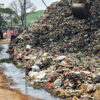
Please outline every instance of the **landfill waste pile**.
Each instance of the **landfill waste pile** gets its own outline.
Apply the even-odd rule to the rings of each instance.
[[[27,30],[26,30],[21,34],[13,41],[10,43],[9,48],[9,53],[10,53],[15,64],[20,68],[26,68],[27,70],[27,80],[30,80],[29,85],[36,86],[34,87],[39,86],[44,88],[50,92],[54,95],[65,99],[68,100],[100,100],[99,96],[100,94],[100,28],[100,0],[92,0],[88,1],[90,5],[88,18],[79,18],[74,16],[72,11],[71,4],[70,0],[61,0],[60,2],[56,2],[49,6],[42,17],[37,21]]]

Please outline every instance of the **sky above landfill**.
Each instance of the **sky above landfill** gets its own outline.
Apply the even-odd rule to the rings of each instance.
[[[41,0],[31,0],[34,4],[36,6],[37,10],[41,10],[46,8],[45,7]],[[10,3],[11,2],[14,0],[0,0],[0,3],[2,3],[7,7]],[[48,6],[52,3],[56,1],[61,1],[59,0],[44,0]]]

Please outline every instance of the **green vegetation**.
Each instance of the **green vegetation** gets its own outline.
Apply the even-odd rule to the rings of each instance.
[[[42,11],[39,11],[27,14],[27,26],[30,26],[35,20],[39,19],[39,17],[43,15],[44,11],[45,10],[40,10]]]
[[[5,22],[2,16],[1,15],[0,13],[0,29],[1,27],[1,26],[5,24]]]
[[[30,13],[27,14],[26,23],[27,21],[27,27],[31,26],[34,21],[38,19],[40,19],[38,18],[44,14],[44,10],[39,10],[41,11],[38,11]],[[12,25],[15,26],[21,25],[21,22],[19,18],[18,20],[15,16],[15,18],[13,18],[13,22]],[[10,22],[9,25],[11,24]]]
[[[0,28],[2,26],[3,27],[7,25],[6,19],[5,18],[9,19],[10,21],[12,17],[12,16],[16,14],[15,13],[12,9],[8,8],[1,8],[0,6]],[[4,19],[4,15],[5,13],[5,17]],[[9,16],[9,17],[8,18],[8,16]]]
[[[2,13],[9,14],[13,15],[11,14],[15,14],[15,13],[12,9],[8,8],[0,8],[0,12]]]

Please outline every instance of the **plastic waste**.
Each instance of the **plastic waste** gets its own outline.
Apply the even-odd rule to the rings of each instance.
[[[40,69],[41,68],[37,65],[33,65],[35,66],[32,66],[32,71],[39,71]]]
[[[43,56],[45,58],[49,57],[48,56],[48,53],[44,53]]]
[[[45,77],[46,73],[42,72],[43,73],[38,73],[40,74],[35,77],[38,79],[43,79]]]
[[[26,45],[26,49],[29,50],[31,49],[31,46],[30,45]]]
[[[23,65],[20,63],[18,63],[17,66],[20,67]]]
[[[28,75],[31,77],[35,77],[40,73],[36,72],[30,71]]]
[[[46,60],[48,56],[48,53],[44,53],[43,56],[43,60]]]
[[[53,86],[51,85],[53,84],[49,83],[45,85],[47,86],[45,87],[49,87],[48,88]]]
[[[54,86],[55,88],[59,88],[60,87],[62,83],[61,79],[57,79],[56,81],[55,79]]]
[[[50,70],[46,70],[45,73],[49,73],[53,71]]]
[[[93,80],[94,82],[95,83],[100,83],[100,76],[98,76]]]
[[[91,93],[92,92],[96,90],[96,86],[93,84],[89,84],[87,90],[87,92]]]
[[[66,59],[66,56],[58,56],[55,60],[59,61],[62,60]]]

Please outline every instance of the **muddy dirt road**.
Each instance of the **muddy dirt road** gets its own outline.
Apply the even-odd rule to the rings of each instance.
[[[0,39],[0,44],[9,44],[10,43],[10,39],[2,39],[1,41]]]
[[[13,85],[17,85],[13,82],[13,80],[9,78],[5,75],[4,76],[4,71],[5,69],[1,67],[0,70],[0,100],[39,100],[41,99],[37,99],[23,94],[19,91],[14,89],[10,89],[9,86]]]

